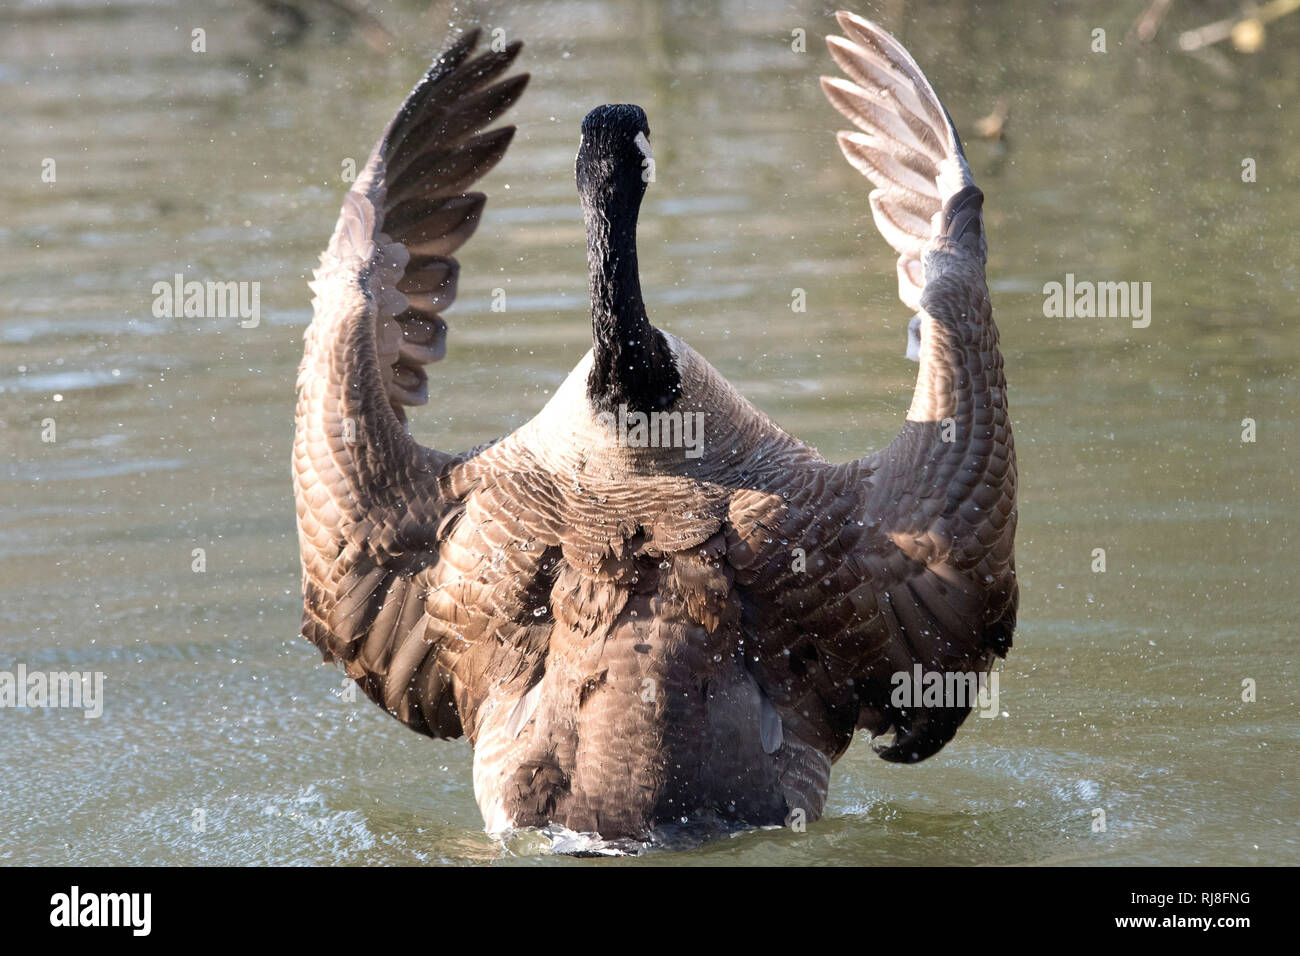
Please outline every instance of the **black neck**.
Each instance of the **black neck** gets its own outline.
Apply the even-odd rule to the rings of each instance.
[[[620,405],[644,412],[669,407],[680,394],[680,376],[666,340],[649,322],[641,295],[635,239],[638,202],[595,203],[583,201],[588,244],[593,328],[594,365],[588,379],[588,397],[600,410],[614,410]]]

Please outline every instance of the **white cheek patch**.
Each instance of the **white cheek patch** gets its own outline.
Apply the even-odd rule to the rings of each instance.
[[[655,182],[655,162],[650,144],[644,132],[637,132],[634,142],[642,156],[642,181],[647,182]]]

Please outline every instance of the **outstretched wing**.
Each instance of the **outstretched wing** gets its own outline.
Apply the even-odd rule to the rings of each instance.
[[[877,186],[868,196],[878,230],[899,254],[897,267],[900,299],[911,309],[920,310],[923,285],[922,255],[941,230],[941,212],[946,201],[974,183],[957,131],[931,85],[906,49],[885,30],[855,15],[841,12],[836,17],[846,37],[827,37],[829,52],[849,78],[823,77],[820,84],[829,100],[859,131],[837,133],[839,144],[849,162]],[[982,232],[978,247],[981,264],[987,258]]]
[[[880,231],[899,253],[900,295],[921,313],[922,337],[917,386],[904,428],[886,450],[842,466],[812,460],[783,472],[780,496],[755,490],[737,494],[731,517],[737,583],[749,586],[749,626],[761,635],[760,682],[793,732],[837,756],[856,728],[895,733],[893,744],[879,752],[888,760],[911,762],[927,758],[950,740],[975,703],[970,684],[1010,647],[1018,595],[1014,568],[1015,464],[1002,363],[984,276],[986,249],[981,214],[982,194],[974,185],[953,125],[930,85],[907,52],[881,28],[848,13],[837,16],[849,39],[829,38],[830,51],[857,84],[824,79],[827,96],[865,132],[840,135],[848,159],[876,184],[870,200]],[[918,667],[923,682],[936,674],[946,687],[937,705],[913,694]]]
[[[450,457],[417,444],[406,430],[404,408],[428,401],[426,365],[443,357],[446,326],[440,314],[454,301],[459,264],[452,254],[474,231],[486,200],[483,194],[466,190],[503,156],[515,128],[484,131],[522,93],[528,74],[499,79],[515,59],[521,43],[471,57],[479,35],[470,31],[438,58],[397,112],[344,201],[338,224],[313,281],[315,315],[304,337],[293,462],[304,592],[303,633],[330,659],[341,660],[366,693],[413,728],[438,736],[458,735],[462,730],[450,693],[449,661],[425,614],[426,571],[434,565],[440,524],[452,511],[439,492],[438,475]]]

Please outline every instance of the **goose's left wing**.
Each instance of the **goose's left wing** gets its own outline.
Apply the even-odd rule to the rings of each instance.
[[[462,733],[451,677],[460,644],[434,626],[428,610],[431,571],[441,559],[440,540],[455,509],[445,498],[439,476],[452,457],[419,444],[408,433],[404,408],[428,401],[426,365],[443,358],[445,325],[440,315],[455,299],[459,264],[452,254],[476,229],[486,197],[467,190],[503,156],[515,127],[486,128],[515,101],[528,81],[527,73],[501,78],[522,46],[519,42],[473,55],[479,31],[471,31],[449,47],[425,74],[387,128],[346,198],[333,237],[314,276],[315,316],[304,338],[293,463],[303,581],[303,632],[329,660],[340,660],[369,696],[410,727],[438,737]]]

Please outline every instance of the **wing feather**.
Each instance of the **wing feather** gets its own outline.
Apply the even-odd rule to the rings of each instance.
[[[451,456],[418,445],[406,431],[404,408],[428,401],[428,365],[444,357],[446,326],[441,314],[455,302],[459,272],[455,251],[473,234],[481,218],[486,197],[468,189],[500,160],[513,136],[513,126],[486,130],[524,91],[527,73],[503,78],[522,44],[474,55],[479,33],[471,30],[450,46],[431,66],[393,118],[344,201],[337,226],[312,283],[316,296],[300,373],[294,464],[304,595],[303,633],[330,659],[340,660],[366,693],[409,726],[437,737],[463,733],[453,679],[460,635],[436,623],[430,612],[437,602],[435,572],[447,558],[440,543],[462,505],[444,496],[440,477]]]
[[[912,310],[922,309],[923,253],[943,232],[942,210],[951,199],[974,182],[957,131],[932,86],[906,49],[882,28],[855,15],[841,12],[836,17],[846,37],[827,37],[828,51],[850,79],[822,77],[822,88],[829,100],[859,131],[839,133],[838,142],[846,158],[876,186],[869,196],[878,231],[898,253],[899,298]],[[981,244],[981,263],[987,256]]]
[[[757,488],[740,492],[732,504],[731,562],[747,592],[746,619],[760,636],[755,677],[790,731],[833,757],[843,752],[856,729],[896,735],[880,755],[892,761],[918,761],[936,752],[955,734],[974,701],[949,699],[937,708],[895,696],[919,665],[924,673],[977,675],[1009,648],[1019,600],[1014,565],[1016,471],[1001,356],[984,274],[986,256],[981,191],[976,187],[954,126],[930,84],[907,51],[884,30],[849,13],[836,15],[846,36],[828,38],[829,51],[848,77],[821,80],[829,101],[857,127],[837,137],[846,158],[876,186],[869,198],[877,228],[898,254],[899,297],[918,313],[922,336],[917,384],[907,422],[893,442],[882,451],[846,465],[832,465],[815,458],[772,477],[778,493]]]

